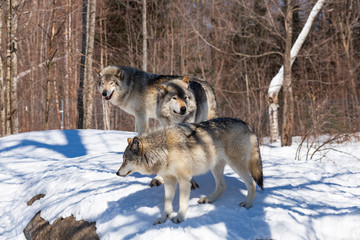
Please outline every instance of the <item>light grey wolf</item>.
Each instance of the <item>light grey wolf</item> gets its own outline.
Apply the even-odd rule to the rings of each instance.
[[[104,98],[131,115],[135,116],[135,131],[139,133],[139,134],[145,131],[148,127],[148,118],[156,118],[156,109],[158,89],[154,86],[178,77],[179,76],[160,75],[148,73],[135,68],[119,66],[108,66],[99,73],[98,89]]]
[[[146,132],[132,139],[128,138],[128,145],[123,155],[123,162],[116,175],[125,177],[135,172],[143,174],[157,174],[163,177],[164,181],[165,199],[164,211],[154,224],[164,223],[173,211],[173,200],[177,183],[179,181],[179,210],[177,215],[171,220],[175,223],[179,223],[185,220],[190,193],[190,180],[193,176],[203,174],[210,170],[214,176],[216,185],[214,192],[207,196],[199,199],[198,203],[210,203],[215,201],[225,190],[224,168],[227,163],[244,181],[248,191],[246,199],[238,205],[247,208],[251,208],[255,194],[256,183],[263,189],[263,179],[262,164],[257,137],[246,123],[238,119],[230,118],[217,118],[196,124],[182,123]]]
[[[159,121],[166,126],[175,123],[196,123],[216,117],[216,102],[215,95],[212,88],[207,82],[192,78],[190,82],[188,75],[181,79],[177,79],[171,80],[160,85],[156,85],[159,89],[156,114]]]

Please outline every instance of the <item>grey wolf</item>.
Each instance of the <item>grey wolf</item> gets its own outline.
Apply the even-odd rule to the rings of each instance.
[[[201,121],[215,116],[216,106],[215,95],[209,84],[203,81],[192,78],[190,82],[181,81],[182,77],[171,75],[161,75],[149,73],[134,68],[119,66],[108,66],[99,73],[98,89],[104,98],[116,106],[135,117],[135,131],[140,134],[148,128],[148,119],[161,117],[160,122],[164,125],[188,121]],[[188,108],[186,104],[182,104],[177,112],[174,108],[168,117],[157,111],[159,102],[164,112],[165,110],[165,101],[162,96],[169,96],[170,90],[170,86],[175,86],[177,83],[178,89],[179,103],[184,95],[179,94],[185,91],[192,98],[185,101],[194,106]],[[159,85],[161,90],[166,88],[166,92],[158,98],[159,90]],[[175,80],[168,85],[160,86],[171,80]],[[189,109],[191,109],[191,117],[187,117],[189,114]],[[184,84],[189,87],[183,89]]]
[[[212,88],[207,82],[192,78],[190,82],[188,75],[181,79],[174,79],[157,86],[159,90],[156,113],[158,119],[164,126],[176,123],[196,123],[216,117],[216,102],[215,95]]]
[[[145,131],[148,127],[148,118],[156,118],[156,109],[158,89],[154,86],[178,77],[179,76],[160,75],[148,73],[135,68],[119,66],[108,66],[99,73],[98,89],[104,98],[116,106],[135,117],[135,131],[139,133],[139,134]]]
[[[159,92],[157,99],[156,117],[165,126],[177,123],[196,123],[216,117],[216,99],[212,88],[207,82],[192,78],[190,82],[188,75],[186,77],[170,80],[160,85],[156,84],[158,88]],[[158,186],[162,184],[164,180],[159,176],[157,176],[151,181],[150,186]],[[200,187],[193,179],[191,182],[191,190]]]
[[[248,192],[245,200],[238,205],[249,209],[252,205],[255,194],[256,186],[255,182],[263,189],[263,179],[262,164],[257,137],[246,123],[238,119],[230,118],[216,118],[199,123],[182,123],[146,132],[136,137],[128,139],[128,145],[123,155],[123,162],[116,175],[125,177],[135,172],[143,174],[157,174],[164,178],[165,202],[164,211],[154,224],[164,223],[169,217],[173,211],[173,200],[177,183],[179,181],[179,210],[177,215],[171,219],[174,223],[179,223],[185,220],[190,193],[190,181],[193,176],[203,174],[210,170],[214,176],[216,185],[214,192],[207,196],[199,199],[198,203],[212,203],[223,193],[226,187],[224,176],[224,168],[227,163],[241,178],[245,183]]]

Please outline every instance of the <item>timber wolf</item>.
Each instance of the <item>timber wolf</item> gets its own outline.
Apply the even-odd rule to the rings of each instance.
[[[154,118],[161,117],[160,121],[163,125],[167,125],[175,123],[193,121],[202,121],[215,116],[216,106],[215,95],[212,89],[206,82],[192,78],[190,82],[182,81],[176,79],[183,78],[173,75],[161,75],[148,73],[135,68],[119,66],[108,66],[99,73],[98,89],[104,98],[128,113],[135,116],[135,131],[140,134],[148,128],[148,118]],[[178,92],[180,107],[178,111],[173,108],[169,115],[165,115],[165,102],[162,96],[169,96],[170,90],[170,86],[178,86]],[[184,94],[180,96],[179,94],[186,92],[192,98],[186,101],[194,106],[188,108],[181,97],[185,96]],[[174,82],[162,86],[160,85],[167,82],[174,79]],[[160,103],[162,110],[157,111],[158,100]],[[165,89],[159,100],[158,93]],[[187,117],[190,112],[192,117]],[[188,86],[188,89],[181,87]]]
[[[160,85],[156,84],[159,91],[157,98],[156,116],[159,121],[165,126],[177,123],[196,123],[216,117],[216,102],[215,95],[212,88],[207,82],[192,78],[190,82],[188,75],[186,77],[171,80]],[[160,176],[156,176],[150,183],[150,186],[158,186],[162,184],[163,180]],[[193,180],[191,180],[191,190],[200,186]]]
[[[135,68],[119,66],[108,66],[99,73],[98,89],[104,98],[131,115],[135,116],[135,131],[140,134],[148,128],[148,118],[156,118],[156,108],[158,91],[155,86],[155,84],[159,84],[176,78],[179,76],[160,75],[148,73]]]
[[[215,95],[211,87],[207,82],[192,78],[190,82],[188,75],[181,79],[174,79],[157,86],[159,90],[156,113],[157,118],[164,126],[176,123],[196,123],[216,117],[216,102]]]
[[[173,211],[173,200],[177,183],[179,181],[179,210],[177,215],[171,219],[174,223],[179,223],[185,220],[185,216],[187,211],[190,192],[190,180],[193,176],[203,174],[210,170],[215,178],[216,186],[214,192],[207,196],[199,199],[197,203],[212,203],[222,194],[226,187],[223,171],[227,163],[244,181],[248,191],[246,199],[238,205],[247,208],[251,208],[255,194],[256,183],[263,189],[263,179],[262,164],[257,137],[246,123],[241,120],[232,118],[217,118],[195,124],[183,123],[153,130],[128,140],[128,145],[123,155],[123,162],[116,175],[125,177],[135,172],[143,174],[157,174],[163,177],[164,181],[165,199],[164,211],[154,224],[164,223],[169,217]]]

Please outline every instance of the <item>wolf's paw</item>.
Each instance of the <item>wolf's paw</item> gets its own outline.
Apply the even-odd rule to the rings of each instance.
[[[156,221],[152,224],[155,225],[165,223],[167,219],[167,216],[161,216],[160,218],[156,219]]]
[[[181,214],[176,214],[178,215],[171,219],[171,220],[173,223],[178,224],[184,221],[185,219],[185,217]]]
[[[155,178],[153,179],[152,179],[149,185],[151,186],[149,187],[155,187],[156,186],[157,187],[163,184],[164,183],[160,180]]]
[[[249,209],[252,205],[252,203],[246,202],[243,202],[239,203],[240,208],[241,207],[245,207],[243,208]]]
[[[190,182],[191,184],[191,190],[193,190],[197,188],[199,188],[199,186],[196,181],[192,179]]]
[[[207,197],[203,197],[199,199],[198,202],[200,204],[204,204],[211,203],[211,202]]]

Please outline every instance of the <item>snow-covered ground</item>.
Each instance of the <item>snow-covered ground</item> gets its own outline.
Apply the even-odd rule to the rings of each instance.
[[[177,225],[169,221],[160,225],[152,225],[155,219],[159,216],[164,204],[163,187],[151,188],[148,185],[153,176],[144,176],[136,173],[123,179],[115,175],[122,162],[122,155],[127,143],[126,139],[135,135],[130,132],[91,130],[52,130],[54,131],[31,132],[0,138],[0,239],[24,239],[23,229],[35,214],[41,210],[41,216],[52,223],[56,218],[73,215],[78,220],[96,221],[97,232],[101,239],[265,239],[360,239],[360,142],[355,142],[332,146],[336,151],[328,151],[326,157],[319,161],[295,160],[296,143],[291,147],[281,147],[277,144],[261,146],[263,165],[265,190],[257,189],[253,207],[248,210],[237,206],[246,196],[245,185],[229,167],[225,169],[227,189],[224,193],[214,204],[202,205],[197,204],[198,199],[213,190],[214,182],[211,174],[195,177],[201,188],[191,191],[190,204],[185,222]],[[47,196],[37,201],[31,206],[27,206],[26,202],[41,192]],[[174,201],[174,210],[178,209],[178,194]]]

